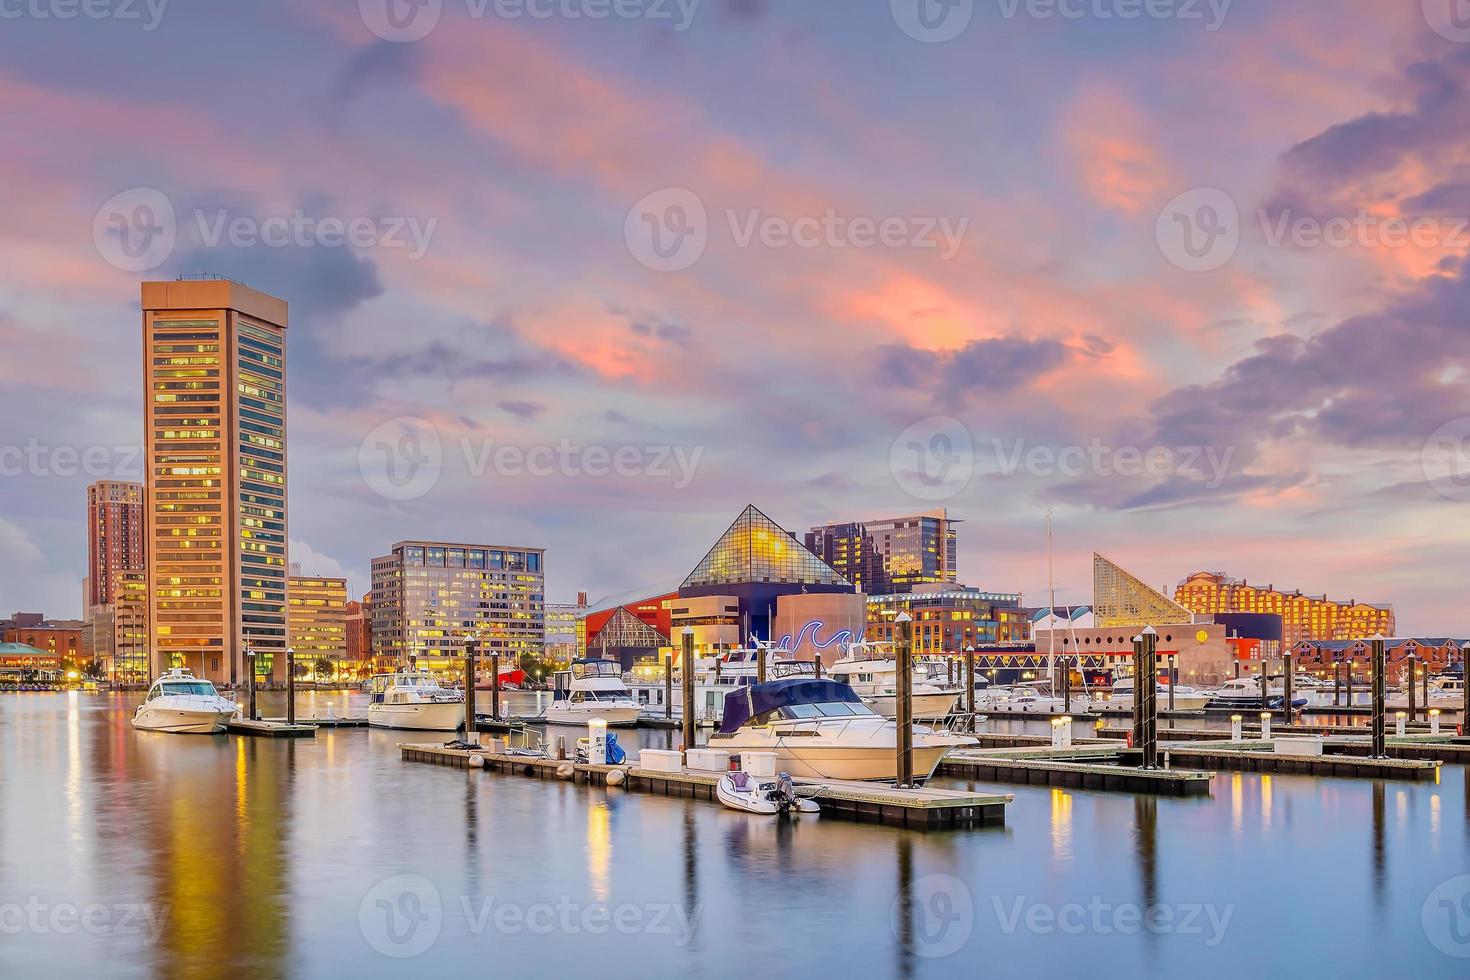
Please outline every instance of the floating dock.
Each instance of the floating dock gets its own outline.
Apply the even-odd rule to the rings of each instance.
[[[1173,764],[1210,767],[1214,769],[1264,773],[1423,781],[1437,780],[1439,773],[1440,761],[1397,758],[1381,759],[1336,754],[1312,755],[1289,754],[1273,751],[1272,743],[1260,741],[1253,743],[1160,743],[1159,753]],[[1137,754],[1137,750],[1125,750],[1122,754],[1124,759]]]
[[[815,795],[824,815],[920,830],[950,829],[1004,825],[1006,807],[1014,798],[1010,795],[991,795],[930,788],[902,790],[879,783],[822,780],[823,789]],[[471,769],[470,757],[480,756],[486,769],[543,779],[558,779],[558,769],[571,765],[573,782],[606,786],[609,773],[620,771],[624,776],[619,788],[630,791],[691,798],[717,803],[715,787],[723,773],[699,770],[661,771],[632,766],[592,765],[540,757],[447,748],[436,744],[400,744],[403,759]]]
[[[316,724],[300,724],[290,725],[283,722],[267,720],[254,720],[235,718],[227,722],[227,731],[231,734],[254,737],[283,738],[314,738],[317,731]]]
[[[1107,744],[1094,743],[1066,749],[1038,749],[1030,751],[994,750],[960,750],[947,754],[937,771],[945,775],[981,781],[1180,796],[1203,796],[1209,793],[1214,773],[1184,769],[1143,770],[1119,765],[1122,753],[1117,743]]]

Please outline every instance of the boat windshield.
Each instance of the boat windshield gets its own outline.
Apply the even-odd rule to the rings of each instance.
[[[171,695],[217,696],[217,692],[211,682],[203,680],[196,680],[192,681],[179,681],[167,682],[162,685],[162,695]]]
[[[621,665],[613,661],[591,661],[573,664],[572,671],[575,678],[580,679],[606,677],[621,677]]]
[[[779,708],[776,713],[777,718],[785,720],[794,720],[837,717],[844,718],[872,715],[874,713],[862,703],[832,701],[789,705]]]

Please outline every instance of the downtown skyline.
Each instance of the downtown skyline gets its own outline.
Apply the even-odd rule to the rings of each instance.
[[[318,10],[167,6],[153,31],[120,21],[32,22],[0,39],[0,120],[48,134],[0,160],[13,201],[0,243],[10,275],[0,299],[0,546],[0,603],[71,616],[86,572],[85,486],[97,479],[143,479],[137,282],[202,272],[228,276],[290,302],[291,561],[365,592],[370,560],[398,539],[499,541],[549,552],[547,599],[633,590],[682,573],[733,512],[752,500],[789,529],[945,508],[966,524],[958,581],[1045,601],[1044,513],[1053,511],[1059,602],[1090,602],[1092,551],[1109,553],[1165,592],[1200,568],[1394,604],[1402,632],[1462,632],[1455,569],[1468,491],[1434,467],[1470,433],[1464,227],[1470,46],[1441,36],[1416,4],[1234,2],[1223,22],[1008,19],[985,3],[955,39],[929,44],[906,35],[885,3],[837,15],[796,3],[704,2],[683,30],[645,20],[476,19],[446,4],[442,22],[416,42],[382,40],[354,3]],[[257,68],[247,85],[212,79],[202,100],[186,85],[191,74],[247,51]],[[1223,240],[1202,220],[1172,239],[1172,217],[1228,216]],[[200,143],[138,138],[165,117]],[[55,63],[49,44],[91,49],[87,63]],[[82,153],[101,136],[124,152]]]

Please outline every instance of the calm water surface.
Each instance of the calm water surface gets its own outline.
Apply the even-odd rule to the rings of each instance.
[[[1435,785],[1222,774],[1208,799],[1191,801],[1033,788],[966,785],[1015,794],[1005,828],[924,835],[818,818],[778,821],[735,814],[713,805],[405,763],[394,748],[404,735],[368,730],[323,730],[315,740],[288,741],[137,733],[128,724],[135,695],[34,694],[0,696],[0,977],[743,976],[760,969],[788,977],[1091,977],[1288,975],[1467,977],[1470,957],[1470,877],[1470,817],[1464,769],[1449,767]],[[362,710],[356,699],[318,697],[340,714]],[[624,738],[667,746],[671,732],[636,732]]]

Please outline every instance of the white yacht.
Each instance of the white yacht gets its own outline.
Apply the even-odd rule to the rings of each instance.
[[[1260,709],[1262,701],[1262,683],[1259,675],[1232,679],[1213,692],[1207,707],[1211,709],[1245,710]],[[1284,701],[1284,683],[1278,678],[1272,678],[1268,695],[1271,709],[1281,709]],[[1293,691],[1293,708],[1307,707],[1311,699]]]
[[[235,701],[220,695],[209,680],[195,677],[187,668],[173,668],[154,681],[144,701],[136,708],[132,723],[139,730],[186,734],[210,734],[224,731],[229,721],[239,710]]]
[[[896,717],[897,662],[894,654],[883,649],[892,645],[873,642],[856,642],[845,646],[846,655],[831,666],[827,672],[832,679],[848,684],[867,703],[885,718]],[[943,663],[917,659],[913,662],[912,701],[913,718],[941,720],[953,712],[963,693],[962,687],[948,685]]]
[[[1439,709],[1442,714],[1461,711],[1464,706],[1463,690],[1448,691],[1437,682],[1429,686],[1429,702],[1425,705],[1421,687],[1416,687],[1414,693],[1414,703],[1416,714],[1426,714],[1429,709]],[[1406,690],[1389,691],[1385,700],[1385,707],[1391,711],[1408,710],[1409,700]]]
[[[376,728],[434,731],[456,731],[464,722],[464,696],[462,692],[446,689],[425,670],[404,670],[391,674],[376,675],[372,680],[372,702],[367,709],[368,725]]]
[[[1180,711],[1193,711],[1202,710],[1207,706],[1214,696],[1212,692],[1202,691],[1186,685],[1175,685],[1173,699],[1174,709]],[[1135,682],[1133,676],[1115,678],[1108,701],[1099,706],[1131,709],[1134,703],[1135,691]],[[1157,707],[1161,710],[1167,710],[1170,703],[1169,687],[1160,683],[1156,687]]]
[[[611,726],[631,726],[636,724],[642,708],[623,681],[620,665],[613,660],[586,659],[572,662],[570,670],[557,672],[554,676],[554,699],[544,710],[542,717],[547,723],[585,725],[594,718],[601,718]]]
[[[849,685],[833,679],[791,678],[746,687],[726,697],[721,728],[711,736],[710,747],[729,752],[773,752],[777,757],[777,769],[803,779],[894,780],[897,774],[896,752],[898,733],[897,723],[872,711]],[[928,779],[948,750],[970,742],[964,737],[932,732],[916,726],[913,733],[913,767],[916,780]]]

